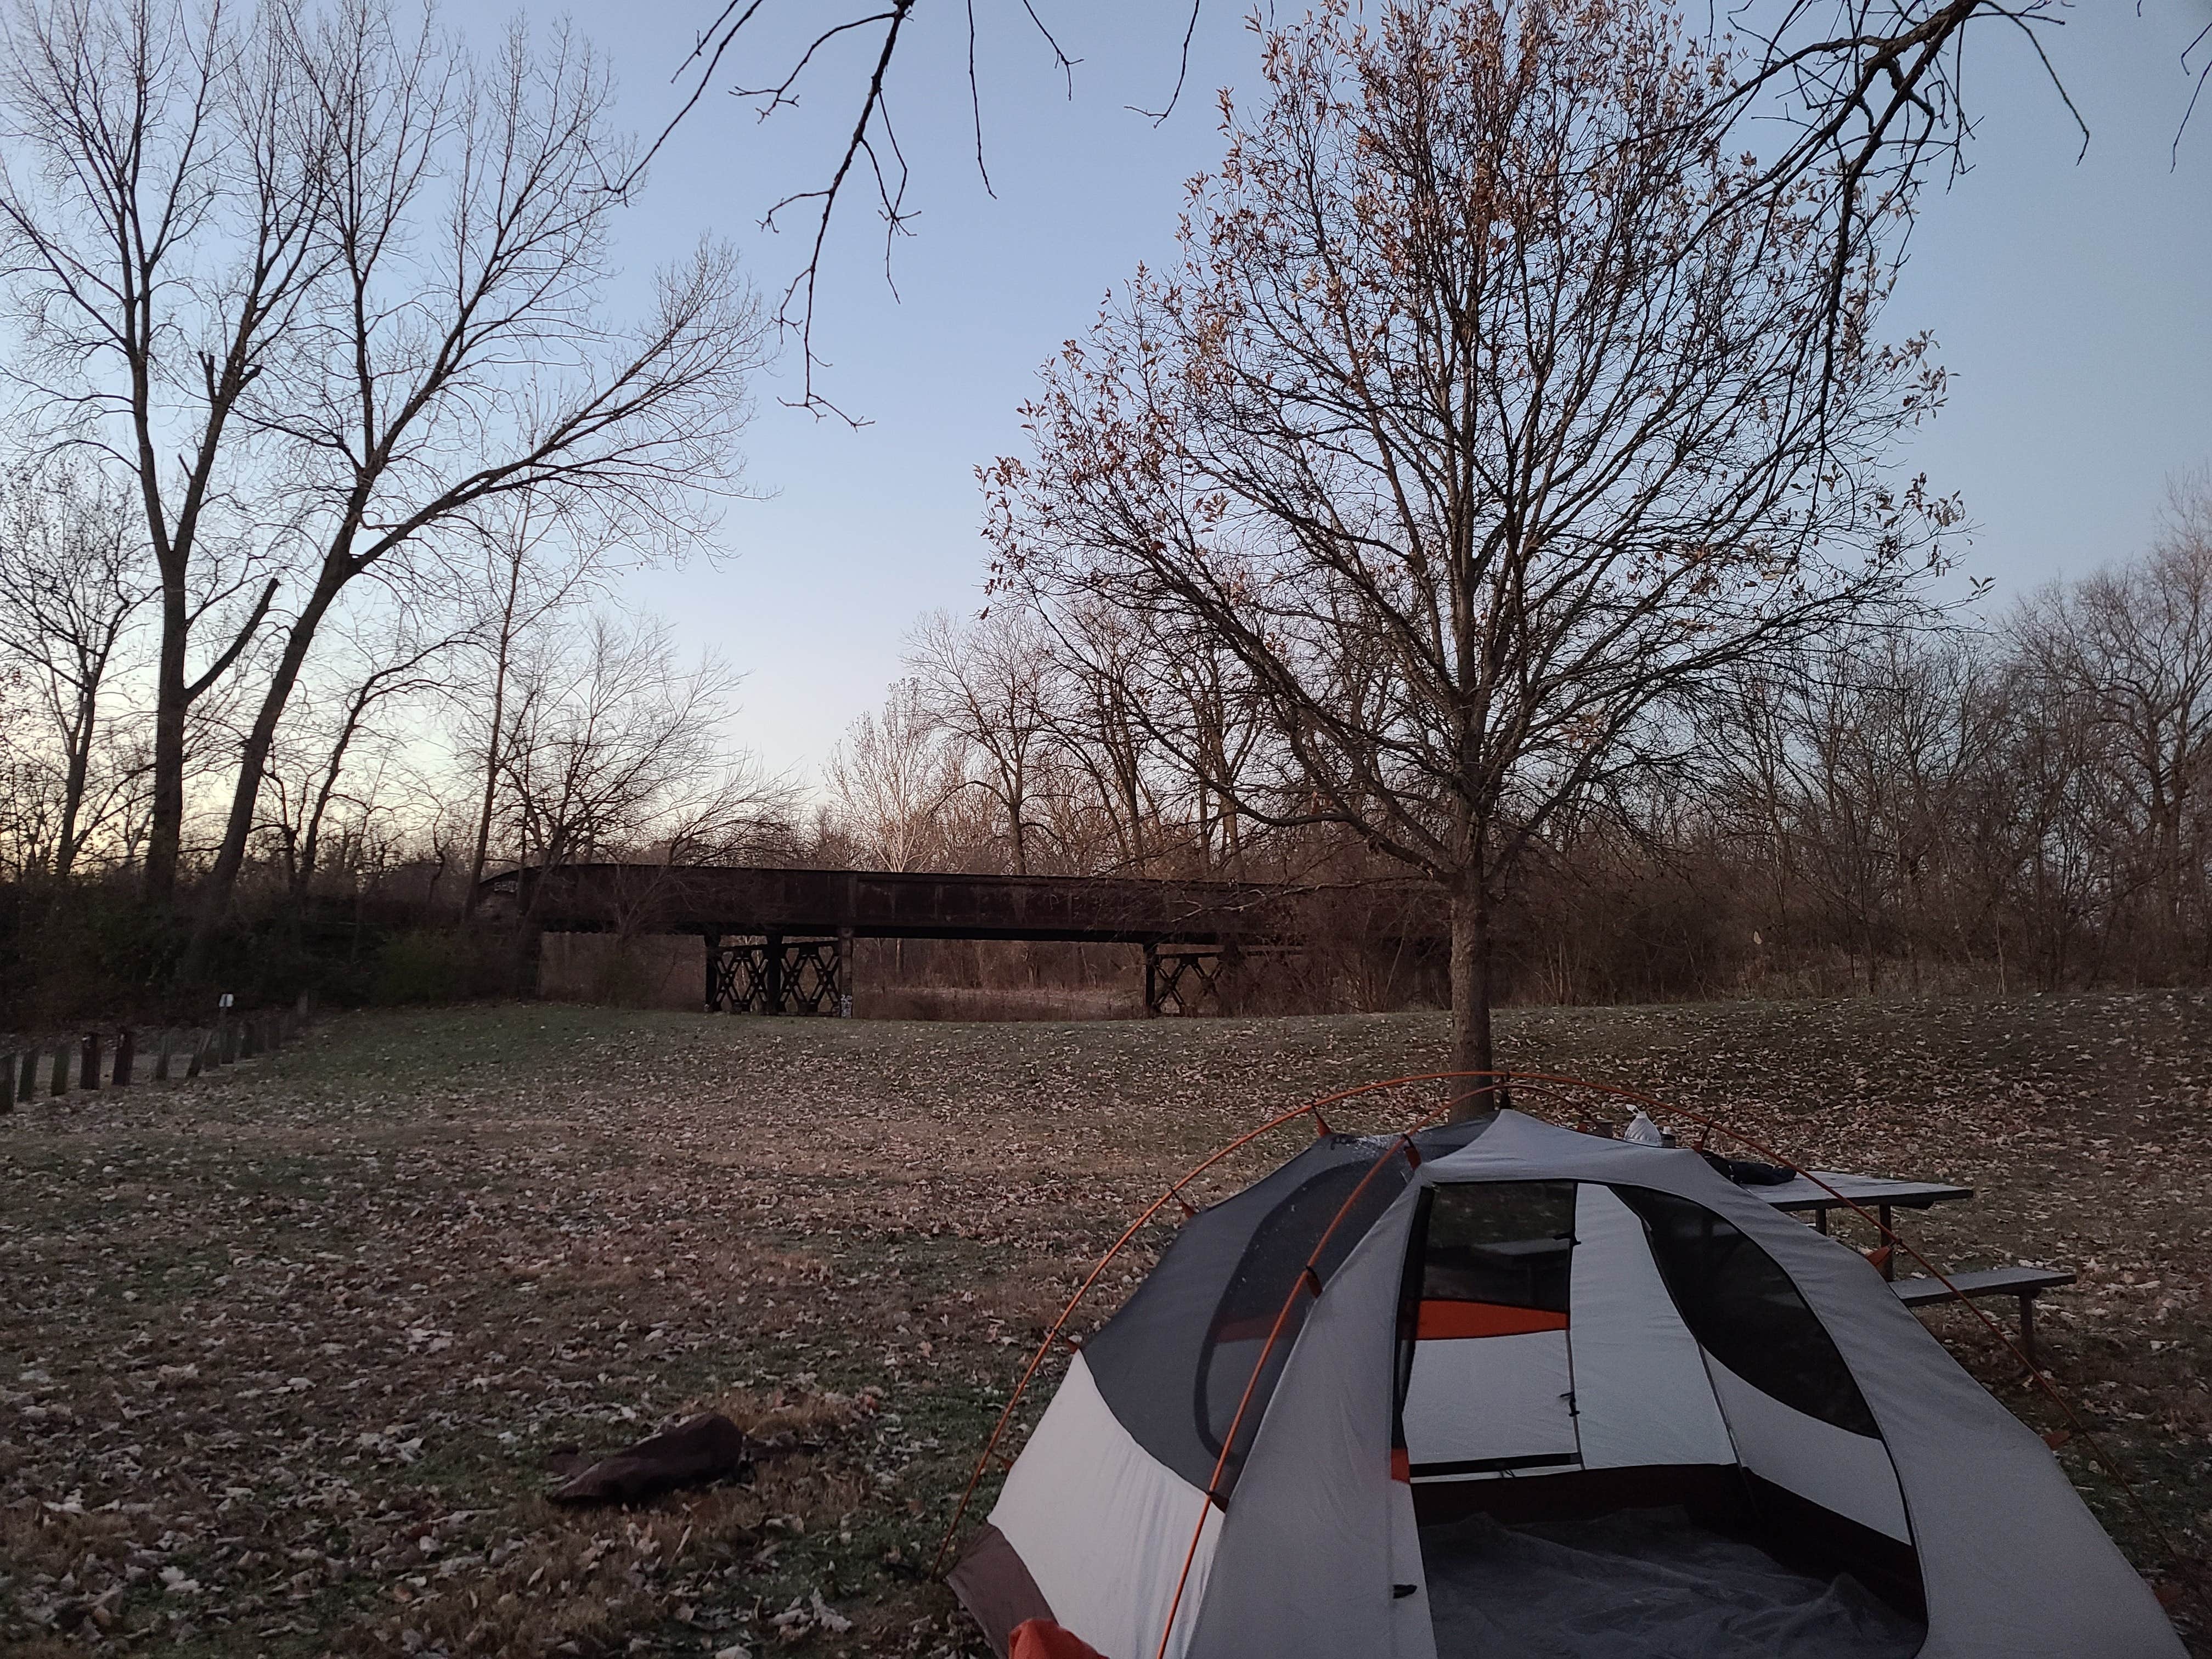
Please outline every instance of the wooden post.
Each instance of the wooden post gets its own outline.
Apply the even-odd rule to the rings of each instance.
[[[705,950],[704,1011],[709,1012],[717,1012],[720,974],[720,934],[710,932],[703,934]]]
[[[17,1056],[13,1050],[0,1055],[0,1115],[10,1114],[15,1107]]]
[[[218,1017],[214,1058],[217,1065],[228,1065],[236,1058],[236,1030],[234,1023],[226,1017]]]
[[[779,933],[769,933],[765,935],[766,1006],[763,1012],[770,1016],[785,1013],[784,990],[783,937]]]
[[[35,1097],[35,1073],[39,1051],[35,1044],[22,1054],[17,1075],[15,1098],[18,1103],[29,1103]]]
[[[240,1033],[239,1052],[240,1059],[255,1058],[259,1052],[258,1021],[249,1015],[240,1022]]]
[[[53,1054],[49,1090],[51,1097],[60,1097],[67,1092],[69,1083],[69,1048],[66,1042],[58,1044]]]
[[[854,977],[855,961],[855,945],[854,931],[852,927],[841,927],[838,933],[837,954],[838,999],[837,1006],[839,1017],[848,1019],[854,1018]]]
[[[98,1033],[88,1031],[82,1038],[79,1087],[83,1090],[96,1091],[101,1087],[101,1042]]]
[[[163,1025],[159,1035],[155,1060],[152,1075],[152,1080],[165,1081],[169,1079],[173,1034],[170,1027]]]
[[[185,1074],[188,1079],[200,1077],[209,1058],[214,1034],[210,1031],[201,1036],[193,1044]]]
[[[114,1087],[125,1087],[133,1084],[136,1061],[134,1032],[127,1026],[118,1032],[116,1042],[112,1074]]]
[[[1144,973],[1143,1012],[1146,1018],[1150,1018],[1158,1016],[1158,948],[1156,944],[1147,942],[1144,947]]]

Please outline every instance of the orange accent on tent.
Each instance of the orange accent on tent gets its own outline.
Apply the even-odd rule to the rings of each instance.
[[[1052,1620],[1034,1618],[1015,1627],[1010,1636],[1008,1659],[1105,1659],[1093,1647]]]
[[[1246,1145],[1300,1116],[1320,1112],[1324,1106],[1414,1084],[1464,1079],[1475,1074],[1497,1079],[1447,1101],[1445,1110],[1501,1088],[1505,1074],[1443,1072],[1403,1076],[1343,1090],[1279,1113],[1224,1144],[1189,1169],[1165,1193],[1140,1212],[1092,1267],[1042,1338],[1006,1401],[943,1534],[930,1569],[930,1578],[938,1578],[969,1504],[1029,1386],[1074,1311],[1118,1255],[1171,1200],[1190,1208],[1180,1195],[1182,1187]],[[1431,1110],[1415,1121],[1414,1128],[1425,1127],[1440,1114]]]
[[[1410,1462],[1409,1449],[1405,1447],[1396,1447],[1392,1449],[1390,1463],[1390,1478],[1396,1482],[1410,1484]]]
[[[1222,1322],[1212,1327],[1209,1333],[1210,1339],[1217,1344],[1230,1344],[1265,1340],[1274,1328],[1276,1322],[1273,1316],[1255,1315]]]
[[[1418,1340],[1432,1340],[1498,1336],[1565,1330],[1569,1327],[1567,1313],[1465,1300],[1424,1299],[1419,1304],[1416,1334]]]

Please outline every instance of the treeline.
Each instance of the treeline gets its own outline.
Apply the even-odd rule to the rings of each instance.
[[[1592,789],[1550,821],[1500,909],[1498,946],[1507,994],[1522,1000],[1582,1001],[1757,994],[2056,989],[2097,985],[2202,983],[2212,971],[2212,490],[2203,481],[2176,491],[2157,544],[2136,560],[2044,589],[1993,617],[1974,610],[1854,635],[1729,673],[1681,704],[1662,763],[1641,769],[1632,787]],[[1158,657],[1127,617],[1014,604],[966,623],[936,615],[915,633],[902,678],[879,710],[857,721],[830,764],[821,856],[877,868],[1235,877],[1320,881],[1404,878],[1404,870],[1329,824],[1297,822],[1299,803],[1258,787],[1283,740],[1229,661],[1186,649]],[[1222,782],[1269,815],[1233,810]],[[1416,981],[1400,976],[1376,994],[1402,997]]]
[[[514,28],[482,52],[386,0],[275,0],[245,14],[161,0],[23,9],[0,71],[0,282],[15,395],[0,439],[0,1028],[165,999],[453,996],[528,988],[524,945],[477,914],[483,877],[507,866],[611,859],[1433,883],[1448,961],[1337,936],[1280,972],[1363,1006],[1449,994],[1455,1064],[1487,1066],[1492,1001],[1884,987],[2198,981],[2212,963],[2203,808],[2212,485],[2185,489],[2142,558],[1986,617],[1931,608],[1961,508],[1895,468],[1897,442],[1944,398],[1929,337],[1879,332],[1912,198],[1760,186],[1735,137],[1729,53],[1654,4],[1574,3],[1529,15],[1478,0],[1391,0],[1377,28],[1328,9],[1272,31],[1223,168],[1194,182],[1173,278],[1140,272],[1045,371],[1023,415],[1032,453],[981,469],[992,608],[924,622],[886,703],[848,733],[817,793],[762,774],[732,739],[730,671],[612,607],[627,571],[693,551],[740,480],[734,445],[778,328],[714,243],[659,272],[634,317],[617,317],[618,219],[641,181],[602,64],[566,27]]]
[[[124,616],[97,677],[80,672],[65,635],[37,630],[17,608],[23,565],[0,556],[0,1028],[29,1027],[82,1011],[197,1006],[216,988],[275,1001],[306,985],[341,1000],[404,1000],[528,992],[527,941],[471,925],[480,878],[517,864],[608,859],[780,862],[805,854],[793,788],[765,773],[732,739],[733,673],[714,659],[685,659],[663,623],[602,609],[589,588],[540,598],[529,616],[457,605],[398,635],[362,629],[319,661],[279,728],[246,855],[207,959],[193,975],[180,971],[194,902],[222,831],[212,788],[192,793],[179,902],[149,901],[143,878],[151,776],[144,738],[148,630]],[[197,775],[221,782],[239,734],[213,717],[194,733]],[[73,582],[82,568],[63,559],[37,567]]]
[[[512,605],[496,582],[489,614],[458,615],[412,670],[319,679],[284,733],[221,970],[241,988],[398,1000],[529,991],[525,942],[468,922],[476,878],[515,864],[614,859],[1006,872],[1402,882],[1404,869],[1327,824],[1267,823],[1237,810],[1217,781],[1261,772],[1272,737],[1229,664],[1188,656],[1151,660],[1127,622],[1016,605],[921,623],[882,707],[854,723],[811,793],[765,775],[732,745],[729,672],[683,660],[660,624],[611,618],[586,587]],[[1761,994],[2050,990],[2117,984],[2203,984],[2212,975],[2212,489],[2179,490],[2157,544],[2136,560],[2037,592],[1996,617],[1954,614],[1948,627],[1869,633],[1711,688],[1686,721],[1676,763],[1632,791],[1597,792],[1555,820],[1501,909],[1498,945],[1505,995],[1541,1003]],[[0,684],[0,923],[15,1026],[88,1008],[159,1002],[171,988],[176,933],[138,893],[145,793],[136,617],[101,626],[102,674],[81,672],[73,635],[20,624],[21,611],[0,624],[9,665]],[[1245,968],[1247,1006],[1395,1006],[1442,1000],[1443,962],[1340,936],[1292,960]],[[9,523],[40,556],[0,562],[0,611],[30,569],[77,594],[121,539],[72,496],[38,507],[15,494]],[[1050,981],[1059,968],[1007,963],[953,976]]]
[[[726,671],[679,662],[665,629],[605,609],[625,568],[685,556],[735,485],[751,374],[774,354],[776,331],[724,248],[709,240],[653,276],[631,316],[614,309],[625,207],[641,185],[642,152],[617,123],[605,65],[566,25],[509,27],[482,50],[389,0],[280,0],[240,11],[159,0],[95,0],[15,13],[0,79],[0,249],[11,402],[0,442],[0,1026],[92,1003],[331,974],[364,984],[405,918],[467,908],[475,878],[493,863],[611,848],[742,852],[778,794],[725,755]]]

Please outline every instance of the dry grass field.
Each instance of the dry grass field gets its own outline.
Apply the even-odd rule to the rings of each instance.
[[[1430,1066],[1444,1033],[1431,1016],[1021,1026],[768,1021],[532,1006],[331,1018],[292,1049],[214,1079],[39,1103],[0,1120],[0,1651],[236,1655],[956,1654],[981,1649],[925,1570],[961,1481],[1029,1346],[1092,1258],[1166,1178],[1232,1132],[1328,1090]],[[2042,1324],[2052,1369],[2200,1574],[2212,1549],[2212,1001],[2146,994],[2000,1002],[1757,1004],[1515,1012],[1504,1030],[1513,1063],[1635,1084],[1758,1133],[1797,1160],[1971,1183],[1980,1196],[1911,1223],[1909,1234],[1942,1265],[2063,1262],[2083,1281],[2045,1299]],[[562,1510],[544,1501],[559,1449],[611,1450],[673,1414],[710,1405],[797,1447],[751,1480],[629,1510]],[[2075,1438],[2057,1454],[2139,1565],[2171,1583],[2159,1546]],[[1936,1326],[1980,1376],[2039,1429],[2057,1423],[1966,1315],[1941,1312]],[[1216,1196],[1270,1158],[1264,1150],[1224,1170]],[[1145,1260],[1139,1252],[1095,1311],[1109,1311]]]

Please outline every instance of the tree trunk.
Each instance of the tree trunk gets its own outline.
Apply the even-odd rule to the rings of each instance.
[[[520,543],[509,550],[509,568],[495,654],[494,684],[483,771],[484,779],[477,824],[468,883],[464,896],[464,917],[473,917],[477,910],[488,856],[490,829],[496,802],[500,745],[511,652],[514,639],[522,556]]]
[[[1492,944],[1490,904],[1485,882],[1471,877],[1454,893],[1451,915],[1450,981],[1452,1017],[1449,1070],[1461,1073],[1488,1073],[1494,1069],[1492,1010]],[[1464,1121],[1489,1112],[1502,1102],[1496,1091],[1481,1091],[1486,1080],[1479,1077],[1456,1080],[1449,1086],[1455,1101],[1451,1121]]]
[[[187,702],[185,681],[185,600],[181,579],[164,567],[163,625],[156,681],[154,757],[150,811],[143,883],[143,897],[155,905],[165,905],[173,898],[180,852]]]
[[[204,951],[228,910],[244,860],[276,732],[320,623],[345,580],[326,564],[322,578],[292,626],[241,752],[225,835],[200,895],[197,918],[185,959],[184,974],[187,981],[196,976],[204,962]]]
[[[79,848],[79,823],[87,787],[89,763],[94,738],[96,680],[80,694],[76,726],[68,735],[68,761],[62,817],[54,860],[56,879],[66,881],[71,873]]]

